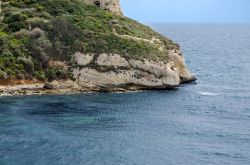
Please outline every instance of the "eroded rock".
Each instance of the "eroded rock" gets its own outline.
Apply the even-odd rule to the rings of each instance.
[[[97,55],[94,68],[90,67],[77,67],[73,69],[73,74],[78,83],[81,88],[93,88],[101,90],[102,89],[108,89],[112,90],[116,88],[130,89],[132,87],[138,89],[166,88],[174,87],[180,84],[184,80],[194,80],[194,78],[189,72],[186,68],[184,62],[183,57],[173,52],[171,56],[173,60],[171,60],[167,63],[160,61],[155,61],[144,59],[143,61],[134,59],[128,59],[128,60],[120,55],[114,54],[107,54],[103,53],[99,55]],[[105,71],[97,69],[104,67],[102,66],[109,67],[109,70]],[[84,53],[80,55],[85,56]],[[76,61],[77,63],[80,61]]]
[[[79,65],[84,66],[88,64],[93,61],[94,55],[95,54],[85,54],[78,52],[76,52],[73,56],[74,59],[72,59],[76,61],[75,62]]]
[[[100,66],[106,66],[121,67],[129,67],[129,64],[127,60],[119,55],[115,54],[108,54],[102,53],[104,54],[100,54],[96,60],[96,64]]]

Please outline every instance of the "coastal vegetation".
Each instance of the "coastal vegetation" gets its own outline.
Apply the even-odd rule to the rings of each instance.
[[[75,52],[90,53],[110,53],[119,54],[128,59],[130,58],[142,60],[143,59],[168,61],[167,50],[174,49],[177,45],[170,40],[153,31],[148,27],[141,24],[129,18],[114,14],[108,11],[103,10],[96,6],[92,5],[87,5],[78,0],[2,0],[2,6],[0,28],[0,80],[4,80],[27,79],[31,80],[35,79],[41,81],[59,79],[66,79],[73,78],[70,71],[72,64],[72,56]],[[160,38],[160,41],[151,42],[154,37]],[[57,65],[55,65],[53,61],[57,61]],[[58,65],[58,61],[60,61],[61,65]]]

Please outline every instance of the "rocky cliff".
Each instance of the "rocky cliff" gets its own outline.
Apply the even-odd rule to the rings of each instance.
[[[84,0],[84,3],[92,5],[95,5],[99,7],[104,10],[107,10],[115,14],[122,15],[122,11],[120,5],[120,1],[118,0]]]
[[[162,89],[171,88],[183,83],[189,82],[195,80],[186,67],[184,59],[179,46],[171,40],[152,30],[152,29],[122,15],[119,2],[118,0],[101,0],[97,1],[91,0],[56,0],[44,1],[22,0],[17,1],[9,0],[3,0],[2,9],[3,20],[0,24],[0,84],[4,85],[22,83],[33,82],[46,83],[45,87],[56,90],[65,88],[76,91],[114,91],[148,89]],[[49,86],[46,82],[52,82]]]
[[[77,65],[73,70],[74,77],[76,78],[78,85],[84,88],[99,90],[126,90],[149,89],[165,89],[174,87],[182,83],[193,81],[195,79],[189,72],[186,68],[184,61],[182,56],[177,53],[173,51],[169,51],[169,56],[171,59],[169,62],[165,63],[162,61],[156,61],[145,59],[141,60],[133,59],[134,58],[128,59],[118,54],[108,54],[104,53],[100,54],[82,54],[78,52],[74,56],[74,60]]]

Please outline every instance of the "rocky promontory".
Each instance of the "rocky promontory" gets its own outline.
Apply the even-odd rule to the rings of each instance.
[[[195,79],[188,70],[185,64],[184,58],[180,50],[180,46],[171,40],[152,30],[152,29],[124,16],[121,10],[120,5],[118,0],[101,0],[97,1],[89,0],[56,0],[44,1],[22,0],[17,1],[11,0],[3,0],[2,5],[0,25],[0,94],[7,95],[57,93],[61,94],[70,93],[96,91],[122,91],[148,89],[166,89],[175,87],[183,83],[194,81]]]

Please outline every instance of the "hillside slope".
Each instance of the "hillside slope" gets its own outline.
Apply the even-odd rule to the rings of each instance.
[[[114,14],[108,11],[100,9],[98,6],[85,4],[79,0],[2,0],[2,9],[0,27],[0,84],[13,84],[23,82],[43,82],[41,83],[56,81],[71,80],[72,88],[79,90],[130,90],[160,88],[167,88],[179,85],[181,83],[192,81],[196,79],[189,72],[186,67],[178,44],[154,31],[150,28],[123,16]],[[58,87],[58,83],[54,83],[54,87]],[[63,83],[59,83],[61,88],[63,88]]]

